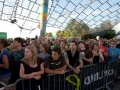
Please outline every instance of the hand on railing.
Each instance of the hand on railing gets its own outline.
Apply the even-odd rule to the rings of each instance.
[[[34,74],[32,73],[30,74],[28,74],[26,79],[30,79],[34,78]]]
[[[58,74],[65,74],[65,71],[63,70],[59,71],[58,70]]]
[[[78,74],[80,71],[79,67],[77,67],[74,69],[74,73]]]
[[[34,79],[38,80],[42,77],[40,75],[36,75],[35,77],[34,75]]]

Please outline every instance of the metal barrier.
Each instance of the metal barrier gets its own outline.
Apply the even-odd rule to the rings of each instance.
[[[0,85],[2,85],[2,89],[1,87],[0,90],[8,90],[7,87],[7,85],[5,83],[1,82],[0,81]]]
[[[8,85],[4,84],[6,83],[0,82],[0,86],[1,84],[2,86],[0,89],[1,90],[8,90],[14,85],[12,84]]]
[[[115,79],[115,76],[117,72],[117,67],[118,63],[116,63],[120,60],[115,60],[110,62],[109,62],[108,66],[108,70],[109,70],[107,73],[108,75],[106,80],[108,81],[105,83],[109,83]]]
[[[18,79],[14,84],[14,90],[41,90],[38,82],[39,82],[41,81],[33,79],[27,80],[29,79]],[[37,83],[37,84],[36,85],[36,83]]]
[[[38,90],[98,90],[107,86],[105,85],[108,84],[112,81],[114,80],[115,75],[117,71],[117,66],[116,68],[118,60],[113,60],[115,61],[112,61],[108,64],[104,63],[100,63],[91,65],[84,66],[81,70],[79,74],[75,74],[74,72],[70,70],[66,70],[66,73],[63,75],[49,75],[44,78],[41,83],[39,81],[40,86],[41,86]],[[13,87],[14,85],[14,90],[37,90],[33,88],[33,86],[34,82],[31,80],[18,79],[14,84]],[[7,90],[7,87],[4,83],[4,85],[6,89]],[[26,83],[30,85],[27,85],[27,89],[26,87]]]
[[[115,79],[118,79],[116,78],[120,76],[117,76],[118,70],[118,65],[119,67],[118,62],[119,64],[120,62],[119,58],[118,60],[114,60],[108,63],[108,69],[106,81],[106,88],[109,90],[110,90],[111,87],[114,87],[114,84],[113,86]],[[110,83],[110,87],[109,85]],[[112,84],[111,85],[111,83],[112,83]],[[120,69],[120,68],[119,68],[119,69]]]
[[[107,77],[107,73],[104,71],[107,71],[105,66],[107,65],[104,63],[100,63],[98,64],[97,64],[85,66],[80,70],[82,71],[78,74],[76,74],[72,71],[69,71],[67,72],[63,75],[54,75],[46,77],[43,81],[41,86],[44,86],[40,88],[42,88],[42,90],[94,90],[102,88],[105,86],[105,81]]]

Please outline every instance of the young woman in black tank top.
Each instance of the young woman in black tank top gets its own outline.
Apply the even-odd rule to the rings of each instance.
[[[98,44],[97,43],[93,43],[92,47],[93,59],[93,64],[99,63],[99,61],[103,62],[104,60],[104,58],[101,52],[100,52],[98,48]]]
[[[37,86],[39,81],[41,78],[41,76],[44,72],[44,68],[42,59],[38,58],[38,54],[36,48],[33,46],[29,46],[25,48],[25,53],[24,57],[21,62],[20,69],[20,78],[26,79],[30,79],[31,81],[31,86],[32,84],[31,88],[33,88],[30,90],[37,90],[35,86]],[[25,82],[25,87],[27,87],[23,89],[28,90],[29,89],[28,80],[25,80],[26,84]]]

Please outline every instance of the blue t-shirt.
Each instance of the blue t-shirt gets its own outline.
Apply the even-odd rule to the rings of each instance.
[[[107,62],[111,62],[110,61],[118,59],[118,56],[120,56],[120,49],[116,48],[112,49],[114,48],[108,48],[108,55],[113,53],[114,52],[113,56],[107,58]]]
[[[1,79],[11,76],[11,73],[9,67],[8,69],[0,68],[0,79]],[[8,59],[8,63],[10,60],[10,52],[6,49],[0,53],[0,64],[3,64],[3,61],[2,56],[5,55],[6,55]]]

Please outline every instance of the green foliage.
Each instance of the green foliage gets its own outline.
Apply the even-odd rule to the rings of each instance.
[[[82,36],[81,39],[84,40],[96,38],[96,35],[88,34],[86,34]]]
[[[110,21],[108,20],[104,21],[100,24],[100,29],[107,30],[112,29],[112,25]]]
[[[61,30],[57,31],[56,35],[58,36],[56,37],[70,37],[70,33],[66,31],[59,31]]]
[[[74,37],[81,36],[85,34],[90,30],[89,26],[82,21],[78,21],[75,19],[71,19],[64,30],[62,31],[58,30],[60,31],[57,31],[56,35],[57,33],[57,36],[62,37]]]
[[[52,37],[52,33],[46,33],[45,36],[48,37]]]
[[[90,28],[86,23],[85,23],[81,20],[79,20],[79,21],[75,19],[71,19],[68,24],[67,24],[65,29],[61,31],[60,30],[56,32],[58,33],[56,33],[57,37],[76,37],[80,36],[82,39],[95,38],[96,38],[97,35],[93,34],[95,33],[91,34],[90,34],[89,30],[90,32]],[[99,31],[100,32],[106,30],[112,30],[112,26],[113,27],[109,20],[105,20],[107,21],[103,21],[100,25],[100,27],[96,27],[93,29],[91,29],[92,30]],[[115,31],[114,33],[110,34],[112,33],[106,33],[108,34],[103,33],[105,34],[103,38],[105,37],[108,38],[113,38],[115,35]],[[103,34],[102,35],[103,37]]]
[[[13,41],[13,38],[8,38],[7,40],[9,41]]]
[[[116,36],[115,31],[116,30],[108,30],[108,32],[102,37],[105,38],[110,39],[115,37]]]

